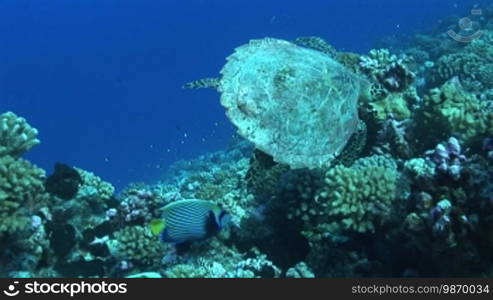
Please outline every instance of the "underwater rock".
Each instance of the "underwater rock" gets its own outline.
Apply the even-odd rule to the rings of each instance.
[[[78,172],[73,168],[65,164],[59,163],[55,163],[54,170],[53,174],[48,177],[45,183],[46,190],[51,194],[60,198],[66,200],[72,199],[77,193],[82,182],[82,178]]]

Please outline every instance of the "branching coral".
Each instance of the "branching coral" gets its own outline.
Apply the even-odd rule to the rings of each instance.
[[[0,157],[5,155],[20,156],[20,155],[34,146],[41,142],[36,138],[38,133],[36,129],[31,127],[24,118],[18,116],[11,112],[8,112],[0,115]]]
[[[0,236],[4,233],[24,229],[35,210],[45,204],[48,198],[47,194],[44,191],[43,181],[46,173],[41,169],[33,165],[29,162],[20,158],[15,158],[9,155],[0,158]]]

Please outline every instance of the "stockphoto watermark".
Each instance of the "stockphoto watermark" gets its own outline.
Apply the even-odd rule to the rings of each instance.
[[[483,35],[483,31],[477,28],[475,28],[473,19],[482,16],[482,10],[478,8],[475,8],[470,11],[471,17],[465,17],[461,18],[458,22],[458,26],[459,32],[452,29],[448,30],[447,33],[450,37],[458,42],[465,43],[469,43],[474,40],[479,38]]]
[[[3,293],[5,296],[12,297],[25,294],[37,294],[68,295],[72,297],[79,294],[123,294],[127,293],[127,283],[109,283],[104,281],[96,282],[87,282],[83,281],[77,282],[39,282],[35,280],[26,282],[13,281],[3,289]]]

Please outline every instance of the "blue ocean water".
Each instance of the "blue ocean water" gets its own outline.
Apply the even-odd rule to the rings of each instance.
[[[396,34],[404,35],[435,25],[442,17],[454,14],[462,15],[473,4],[485,5],[492,1],[394,0],[357,0],[335,1],[326,0],[286,1],[169,0],[165,1],[149,0],[0,0],[0,112],[10,110],[24,117],[39,130],[42,143],[26,155],[33,162],[48,171],[58,161],[90,170],[119,187],[133,181],[150,181],[158,178],[170,163],[222,148],[228,144],[234,131],[218,101],[218,94],[212,90],[196,92],[181,89],[185,82],[218,74],[226,56],[236,47],[253,38],[272,37],[287,39],[311,35],[323,37],[339,50],[366,52],[382,37]]]

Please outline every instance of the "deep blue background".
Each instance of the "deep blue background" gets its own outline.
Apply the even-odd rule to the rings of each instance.
[[[39,130],[42,143],[27,154],[27,158],[51,172],[53,162],[60,161],[92,171],[120,187],[131,181],[147,181],[156,179],[171,162],[222,148],[227,144],[233,131],[218,100],[218,94],[212,90],[189,91],[180,89],[183,83],[198,78],[217,75],[226,57],[234,48],[253,38],[274,37],[288,39],[310,35],[322,36],[339,49],[361,52],[367,51],[379,37],[397,33],[405,34],[434,24],[441,17],[454,13],[463,14],[472,3],[486,3],[491,1],[401,0],[285,1],[247,0],[189,0],[0,0],[0,112],[11,110],[24,117]]]

